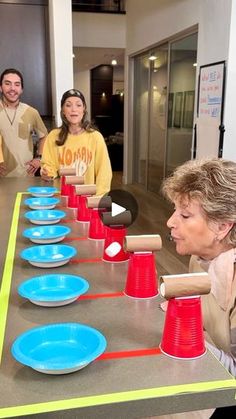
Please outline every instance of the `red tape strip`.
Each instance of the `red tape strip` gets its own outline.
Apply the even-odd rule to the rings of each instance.
[[[78,296],[78,300],[96,299],[101,298],[108,298],[123,297],[125,294],[122,292],[116,292],[114,293],[93,294],[89,294],[83,295],[79,297]]]
[[[69,263],[75,264],[84,263],[93,263],[100,262],[103,260],[100,258],[95,258],[93,259],[71,259]]]
[[[98,357],[96,360],[104,360],[115,359],[126,358],[135,357],[146,356],[159,355],[161,354],[161,350],[157,347],[155,348],[149,348],[133,350],[122,351],[112,352],[107,352]]]

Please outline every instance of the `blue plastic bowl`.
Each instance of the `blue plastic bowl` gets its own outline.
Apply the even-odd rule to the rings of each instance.
[[[50,244],[46,245],[42,245],[30,247],[25,249],[20,253],[20,257],[26,260],[34,266],[43,267],[55,267],[63,265],[67,263],[72,257],[76,255],[77,251],[74,247],[66,245],[58,244]]]
[[[33,328],[23,333],[13,342],[11,349],[11,353],[16,360],[21,363],[43,373],[52,374],[63,374],[72,372],[80,369],[84,367],[94,360],[104,352],[107,344],[105,337],[97,330],[89,326],[76,323],[60,323],[56,324],[49,324]]]
[[[24,217],[34,224],[40,224],[44,225],[49,224],[53,224],[58,222],[67,215],[66,214],[65,212],[60,210],[35,210],[33,211],[29,211],[24,214]]]
[[[33,186],[28,188],[27,191],[28,192],[32,195],[36,197],[43,197],[41,196],[47,197],[52,196],[56,193],[58,193],[58,189],[54,187],[47,187]]]
[[[61,225],[43,225],[41,226],[29,228],[23,231],[22,235],[27,238],[29,238],[32,242],[40,244],[44,244],[55,243],[61,241],[65,238],[65,236],[71,232],[71,230],[69,227]]]
[[[30,300],[32,302],[38,305],[47,306],[59,306],[68,304],[76,300],[89,289],[89,285],[87,281],[83,278],[78,276],[66,274],[49,274],[45,275],[33,277],[21,283],[18,289],[19,295]]]
[[[60,201],[58,198],[50,197],[33,197],[25,200],[24,203],[30,207],[32,209],[51,209],[55,207]]]

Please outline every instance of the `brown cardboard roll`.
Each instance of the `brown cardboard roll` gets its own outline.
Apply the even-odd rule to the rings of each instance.
[[[162,296],[168,300],[168,299],[176,297],[181,297],[199,295],[208,294],[211,289],[211,282],[209,276],[207,272],[200,272],[198,273],[194,273],[174,275],[165,275],[160,277],[160,292]]]
[[[80,185],[84,184],[84,177],[82,176],[70,175],[66,175],[65,178],[65,183],[69,185]]]
[[[133,235],[125,236],[124,243],[124,249],[129,252],[136,252],[155,251],[160,250],[162,246],[162,241],[160,235],[156,234],[157,235],[152,234],[154,235]]]
[[[110,196],[89,196],[91,197],[87,197],[87,207],[90,208],[98,208],[103,209],[101,208],[106,208],[110,209],[112,205],[112,201]]]
[[[96,193],[96,185],[94,184],[86,184],[82,185],[75,185],[75,194],[78,195],[95,195]]]
[[[66,168],[60,168],[59,171],[59,175],[62,176],[68,176],[72,175],[70,176],[76,175],[76,168],[68,167]]]
[[[114,215],[113,217],[111,212],[105,212],[101,214],[102,218],[102,222],[107,226],[116,226],[114,225],[129,226],[132,222],[132,216],[130,211],[128,210],[127,210],[115,216]]]

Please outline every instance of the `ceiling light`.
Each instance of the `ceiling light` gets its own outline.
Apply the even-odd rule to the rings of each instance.
[[[112,59],[111,64],[113,65],[117,65],[117,60],[116,59]]]
[[[157,56],[153,53],[151,53],[149,57],[149,60],[153,61],[157,59]]]

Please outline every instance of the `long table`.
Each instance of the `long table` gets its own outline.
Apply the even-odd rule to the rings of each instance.
[[[94,241],[87,238],[88,224],[75,222],[75,211],[66,207],[66,200],[62,198],[59,207],[67,213],[66,218],[61,223],[71,227],[71,232],[64,242],[77,249],[77,255],[68,264],[51,270],[34,267],[19,257],[21,250],[34,244],[22,236],[23,229],[33,226],[23,216],[28,209],[23,200],[28,197],[27,188],[33,185],[42,185],[42,181],[38,178],[9,179],[0,179],[1,284],[0,299],[0,418],[27,416],[35,418],[39,417],[52,418],[137,418],[235,404],[236,381],[209,351],[199,359],[191,360],[173,359],[161,353],[159,347],[163,330],[164,314],[160,309],[160,297],[144,300],[131,298],[124,295],[128,262],[114,264],[102,261],[103,241]],[[49,375],[38,372],[15,361],[10,352],[11,344],[19,334],[35,326],[60,322],[76,322],[89,325],[101,331],[107,339],[107,348],[103,355],[83,369],[72,374],[58,375]],[[18,285],[24,280],[31,277],[55,272],[75,274],[83,277],[88,280],[90,287],[86,294],[70,305],[59,307],[43,307],[37,306],[19,296],[17,290]]]

